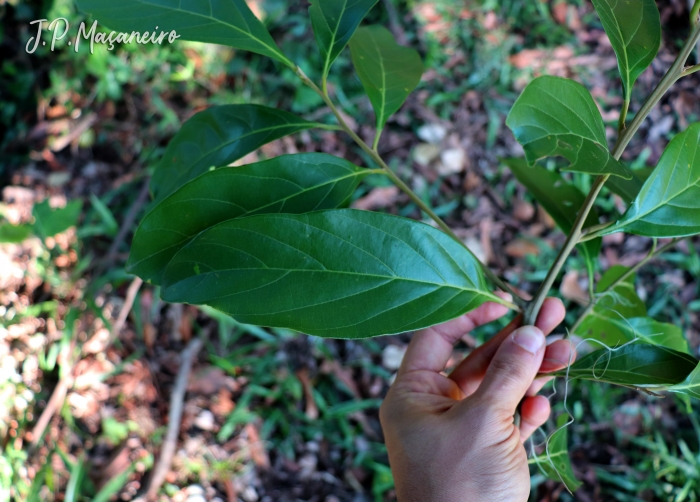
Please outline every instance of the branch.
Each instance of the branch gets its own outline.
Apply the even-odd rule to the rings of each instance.
[[[359,137],[347,124],[331,99],[326,89],[321,89],[297,66],[296,73],[303,83],[316,92],[323,100],[336,118],[341,127],[366,154],[383,169],[384,173],[424,212],[446,233],[466,249],[467,247],[452,230],[405,182],[392,171],[376,150],[372,148]],[[520,310],[519,306],[524,304],[524,300],[507,284],[502,280],[484,264],[479,261],[485,275],[502,290],[511,294],[516,305],[499,300],[503,304],[514,310]]]
[[[684,69],[680,77],[684,77],[700,71],[700,64],[696,64],[696,65],[691,66]]]
[[[112,327],[107,345],[111,345],[118,336],[125,324],[128,316],[133,306],[137,294],[144,281],[140,277],[136,277],[132,282],[128,288],[124,303],[116,320]]]
[[[581,237],[582,228],[588,215],[594,204],[598,194],[609,177],[609,175],[602,175],[597,177],[588,195],[585,200],[582,208],[578,214],[573,227],[566,240],[564,245],[534,298],[527,307],[525,311],[524,324],[529,325],[535,325],[540,309],[563,266]]]
[[[644,103],[628,127],[623,130],[611,152],[615,159],[619,160],[626,147],[649,114],[676,81],[683,76],[684,66],[695,45],[700,39],[700,23],[697,23],[673,64],[654,90]],[[534,298],[525,311],[524,324],[534,324],[540,309],[554,282],[569,255],[581,237],[581,230],[587,216],[592,208],[596,198],[609,176],[605,175],[597,178],[588,195],[573,227],[567,238],[565,243],[556,260]]]
[[[655,239],[651,250],[647,256],[619,277],[599,294],[604,294],[612,290],[633,275],[640,269],[650,261],[667,251],[681,241],[686,237],[673,240],[658,249],[657,248]],[[575,333],[586,316],[589,315],[595,306],[595,303],[592,296],[591,301],[578,318],[571,329],[571,333]]]
[[[31,447],[35,448],[39,443],[43,437],[47,426],[58,409],[62,407],[67,393],[73,382],[73,374],[72,369],[68,374],[61,378],[55,388],[46,406],[31,433]]]
[[[116,258],[119,248],[126,238],[134,223],[139,213],[148,200],[149,194],[149,188],[150,178],[147,176],[143,183],[140,191],[136,199],[128,211],[123,221],[119,231],[108,251],[106,258],[102,264],[102,268],[95,275],[99,276],[105,267],[111,267]]]
[[[613,222],[606,222],[608,223],[603,223],[589,227],[583,230],[581,234],[581,238],[579,239],[579,243],[587,242],[596,238],[600,237],[600,232],[613,225]]]
[[[201,339],[193,338],[181,355],[181,365],[171,394],[167,433],[161,451],[159,460],[155,467],[147,487],[144,491],[146,500],[154,499],[163,483],[170,468],[175,451],[180,430],[184,399],[189,378],[194,360],[202,345]]]

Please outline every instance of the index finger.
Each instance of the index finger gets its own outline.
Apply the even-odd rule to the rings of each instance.
[[[398,374],[399,376],[413,371],[426,370],[438,373],[443,371],[452,354],[453,346],[462,336],[479,326],[493,321],[505,315],[509,309],[503,305],[488,301],[472,311],[446,323],[421,330],[414,335],[407,350]],[[512,297],[506,293],[495,293],[506,300],[510,301]]]

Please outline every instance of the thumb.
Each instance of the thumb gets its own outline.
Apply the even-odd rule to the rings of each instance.
[[[475,394],[486,403],[500,413],[507,413],[509,417],[514,414],[521,400],[532,383],[540,368],[544,355],[546,342],[545,337],[541,330],[533,326],[523,326],[516,330],[503,341],[490,363],[483,380]]]

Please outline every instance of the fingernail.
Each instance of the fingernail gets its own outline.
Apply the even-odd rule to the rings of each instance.
[[[514,332],[512,336],[515,343],[516,344],[527,351],[533,354],[537,353],[541,349],[545,342],[545,338],[542,332],[537,328],[530,326],[526,326],[520,328]]]

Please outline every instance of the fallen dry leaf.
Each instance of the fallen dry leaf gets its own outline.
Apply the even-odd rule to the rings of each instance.
[[[535,209],[533,205],[526,201],[517,201],[514,207],[513,214],[518,220],[523,221],[528,221],[532,219],[535,214]]]
[[[540,250],[538,246],[533,242],[522,239],[518,239],[508,244],[505,249],[505,253],[509,256],[513,258],[523,258],[528,255],[538,255]]]
[[[248,445],[251,458],[257,466],[263,469],[268,469],[270,466],[270,460],[266,449],[264,443],[260,438],[259,432],[254,424],[250,423],[245,426],[244,431],[248,438],[249,443]]]
[[[566,273],[561,284],[560,291],[563,297],[567,299],[575,302],[583,306],[587,305],[589,301],[589,294],[581,285],[579,281],[579,275],[578,271],[573,270]]]
[[[296,375],[302,384],[304,391],[306,404],[305,415],[311,420],[316,420],[320,414],[314,398],[313,390],[313,386],[310,379],[307,368],[302,368],[296,372]]]
[[[394,186],[388,187],[379,187],[372,190],[365,196],[355,201],[352,205],[353,208],[363,210],[374,210],[384,208],[393,204],[400,193],[398,187]]]

